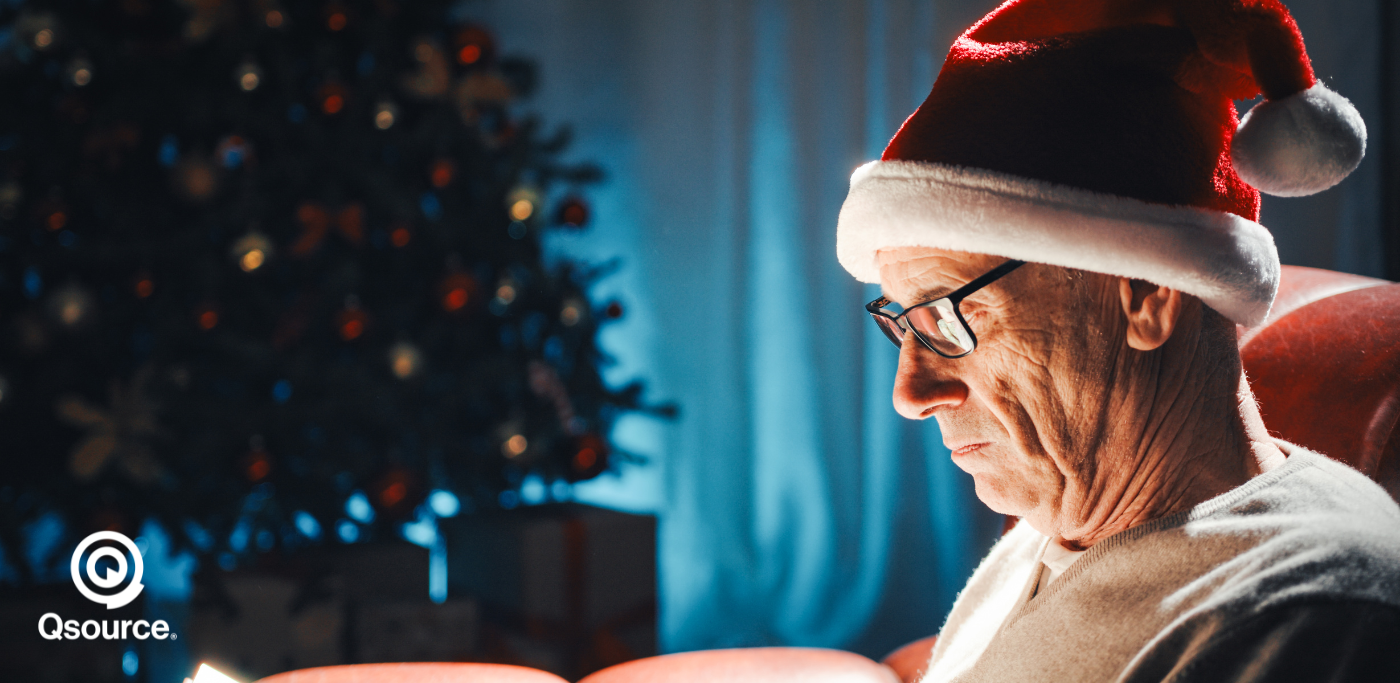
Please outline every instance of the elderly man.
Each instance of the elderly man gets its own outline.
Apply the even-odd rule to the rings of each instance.
[[[1344,464],[1269,437],[1240,366],[1235,326],[1261,323],[1277,288],[1278,262],[1270,233],[1258,224],[1259,190],[1287,196],[1315,193],[1342,181],[1364,153],[1365,129],[1353,107],[1314,78],[1296,27],[1278,0],[1011,0],[978,23],[956,42],[928,99],[906,122],[879,161],[858,169],[840,218],[837,247],[842,264],[862,281],[880,283],[884,294],[866,308],[900,351],[893,402],[902,416],[937,419],[955,464],[973,476],[978,497],[994,510],[1023,519],[989,554],[958,598],[932,653],[928,681],[1400,681],[1400,507],[1378,486]],[[1232,99],[1250,99],[1262,91],[1266,98],[1237,128]]]

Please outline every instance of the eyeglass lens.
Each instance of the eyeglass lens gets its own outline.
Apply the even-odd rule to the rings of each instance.
[[[970,333],[957,317],[950,302],[940,301],[931,305],[918,307],[906,312],[904,319],[920,339],[941,353],[951,357],[963,356],[972,350],[973,342]],[[897,346],[902,346],[902,341],[905,331],[899,323],[885,316],[874,315],[875,320],[888,338]]]

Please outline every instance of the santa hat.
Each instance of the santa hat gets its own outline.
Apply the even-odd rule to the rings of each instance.
[[[1240,324],[1253,325],[1265,319],[1277,288],[1279,261],[1271,234],[1258,223],[1260,191],[1279,196],[1307,196],[1337,184],[1357,166],[1365,152],[1365,126],[1354,107],[1315,78],[1295,22],[1278,0],[1009,0],[957,39],[929,96],[894,136],[880,159],[856,170],[839,217],[837,247],[840,263],[862,282],[878,282],[877,250],[905,246],[925,246],[1000,256],[1146,280],[1188,293]],[[1232,100],[1255,98],[1261,91],[1266,99],[1238,121]]]

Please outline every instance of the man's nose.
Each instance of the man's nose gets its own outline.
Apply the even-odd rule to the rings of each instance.
[[[961,362],[957,359],[945,359],[927,348],[907,332],[900,351],[892,401],[898,413],[909,419],[925,419],[934,415],[939,408],[955,407],[967,400],[968,388],[952,371],[952,364]]]

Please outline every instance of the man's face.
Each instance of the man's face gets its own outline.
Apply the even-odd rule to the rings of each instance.
[[[975,353],[958,359],[943,359],[907,334],[901,349],[893,399],[899,413],[911,419],[936,418],[955,464],[973,476],[978,497],[994,511],[1028,517],[1037,529],[1056,528],[1081,516],[1091,503],[1101,447],[1112,438],[1114,394],[1115,339],[1121,340],[1121,317],[1111,278],[1030,263],[962,301],[960,308],[979,341]],[[881,282],[884,294],[904,307],[941,297],[1003,263],[1005,258],[918,247],[879,251]]]

